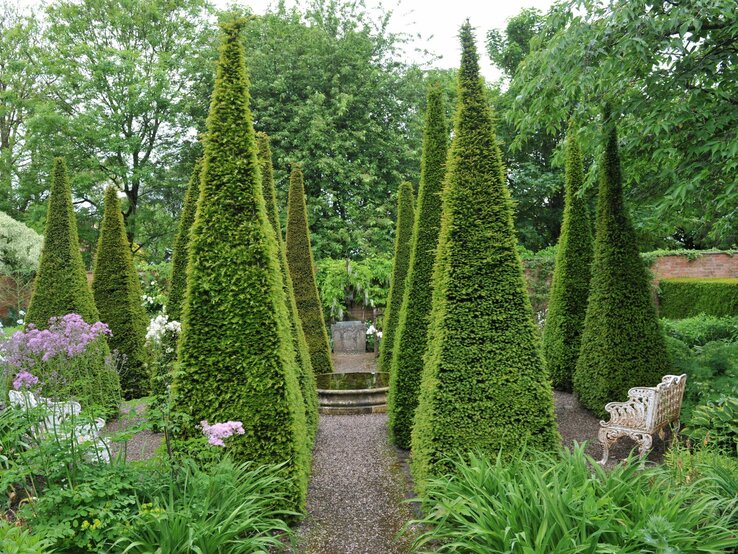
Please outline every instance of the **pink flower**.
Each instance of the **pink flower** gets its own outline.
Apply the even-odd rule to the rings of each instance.
[[[13,386],[16,391],[20,390],[23,388],[31,389],[33,387],[39,384],[39,378],[27,371],[23,370],[17,374],[13,382]]]
[[[217,423],[213,425],[209,425],[206,419],[199,423],[204,435],[208,438],[208,442],[212,445],[223,447],[225,446],[224,439],[236,434],[243,435],[245,432],[241,421],[229,421],[222,423]]]

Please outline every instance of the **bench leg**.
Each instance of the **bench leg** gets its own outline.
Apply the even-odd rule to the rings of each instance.
[[[651,434],[643,433],[635,433],[631,436],[640,444],[639,450],[640,458],[645,458],[651,448],[653,442],[653,438]]]
[[[642,458],[646,456],[652,445],[653,439],[651,434],[635,431],[614,430],[603,427],[598,431],[598,438],[602,446],[603,453],[603,457],[598,463],[603,466],[607,463],[609,456],[609,449],[621,436],[627,436],[639,444],[639,453]]]

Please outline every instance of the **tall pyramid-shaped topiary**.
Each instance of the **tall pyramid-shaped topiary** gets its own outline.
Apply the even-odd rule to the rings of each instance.
[[[266,203],[268,217],[275,234],[279,251],[279,262],[283,280],[285,297],[289,315],[292,340],[299,371],[298,378],[305,405],[307,426],[310,433],[310,446],[318,425],[318,408],[317,387],[309,351],[297,309],[293,284],[288,268],[284,242],[283,242],[273,174],[273,168],[272,155],[268,136],[264,133],[257,133],[258,157],[261,171],[263,192]]]
[[[306,209],[303,173],[298,166],[294,166],[290,178],[288,205],[288,215],[286,235],[286,255],[295,293],[296,304],[308,346],[313,368],[316,374],[333,373],[333,367],[329,343],[315,277],[315,268],[310,241]]]
[[[572,379],[578,358],[587,306],[593,251],[590,219],[586,200],[579,193],[584,181],[584,172],[581,151],[572,125],[570,125],[566,146],[566,167],[565,206],[543,338],[543,350],[548,370],[555,388],[567,391],[572,391]]]
[[[381,372],[389,372],[392,360],[397,326],[399,321],[408,270],[409,270],[411,246],[413,238],[414,212],[414,204],[413,185],[408,182],[403,182],[400,187],[398,195],[398,202],[393,269],[390,284],[389,294],[382,327],[383,335],[377,369]]]
[[[461,27],[462,59],[458,76],[457,107],[444,187],[442,221],[433,278],[433,297],[428,350],[426,354],[419,401],[412,433],[412,471],[421,494],[428,479],[451,470],[449,459],[458,451],[478,450],[492,455],[517,449],[523,444],[540,449],[556,448],[558,442],[550,383],[540,351],[540,344],[524,279],[513,222],[511,199],[503,178],[501,155],[495,136],[492,113],[485,96],[472,29],[468,21]]]
[[[231,421],[241,421],[245,434],[233,437],[229,450],[236,460],[249,460],[261,464],[282,463],[283,488],[289,499],[283,507],[300,511],[304,509],[310,462],[304,404],[297,377],[298,372],[290,332],[289,316],[284,298],[277,243],[268,219],[261,184],[256,142],[249,105],[249,86],[240,31],[243,23],[235,21],[224,24],[215,84],[207,122],[198,207],[190,237],[188,274],[179,350],[179,370],[173,381],[174,410],[189,415],[194,425],[182,431],[183,436],[197,435],[196,422],[206,421],[210,424]]]
[[[149,375],[147,367],[145,343],[148,321],[142,302],[142,292],[138,275],[135,268],[116,189],[110,186],[105,193],[104,209],[97,249],[92,287],[95,301],[102,321],[109,325],[112,335],[108,340],[110,348],[123,356],[120,372],[121,387],[124,397],[130,399],[145,396],[149,390]]]
[[[448,144],[448,135],[442,89],[437,83],[429,89],[424,132],[421,173],[408,274],[395,340],[390,371],[390,386],[388,398],[390,437],[398,447],[410,449],[410,440],[423,366],[423,358],[426,350],[432,295],[431,280],[441,220],[441,199]]]
[[[39,328],[47,328],[50,317],[57,317],[76,312],[88,323],[95,322],[99,319],[93,296],[87,281],[85,269],[81,254],[75,215],[73,207],[71,189],[63,158],[56,158],[54,162],[48,208],[44,243],[25,324],[32,324]]]
[[[202,160],[198,159],[195,163],[186,193],[173,249],[171,281],[168,302],[166,308],[170,320],[180,321],[186,290],[190,230],[194,223],[200,189],[200,175],[202,168]]]
[[[605,416],[604,407],[607,402],[626,400],[628,388],[636,386],[655,386],[671,367],[651,295],[650,280],[637,248],[635,232],[624,205],[616,129],[608,108],[604,117],[606,143],[601,169],[596,225],[596,234],[589,299],[582,337],[580,353],[574,376],[574,390],[584,406],[600,416]]]

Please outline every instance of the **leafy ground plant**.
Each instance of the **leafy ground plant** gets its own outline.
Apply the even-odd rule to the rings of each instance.
[[[51,551],[46,549],[50,546],[51,542],[37,535],[32,534],[27,530],[21,527],[14,525],[0,519],[0,551],[4,554],[44,554]]]
[[[608,554],[677,552],[720,553],[738,547],[738,539],[731,524],[731,514],[736,502],[714,495],[703,481],[711,476],[688,483],[676,483],[667,469],[661,467],[645,468],[631,459],[607,472],[585,454],[583,446],[577,446],[571,451],[565,450],[558,456],[542,453],[507,460],[471,455],[469,459],[456,461],[454,475],[429,481],[424,500],[427,516],[411,524],[419,524],[427,528],[414,543],[415,550],[422,551],[432,546],[440,552],[488,553],[492,552],[565,554],[576,553]]]

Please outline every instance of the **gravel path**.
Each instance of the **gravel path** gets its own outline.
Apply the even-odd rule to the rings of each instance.
[[[305,554],[399,554],[408,552],[411,541],[410,536],[404,535],[397,539],[398,532],[413,515],[409,505],[404,502],[410,487],[399,452],[387,442],[387,414],[341,416],[321,415],[313,461],[313,470],[308,493],[308,516],[299,529],[299,552]]]

